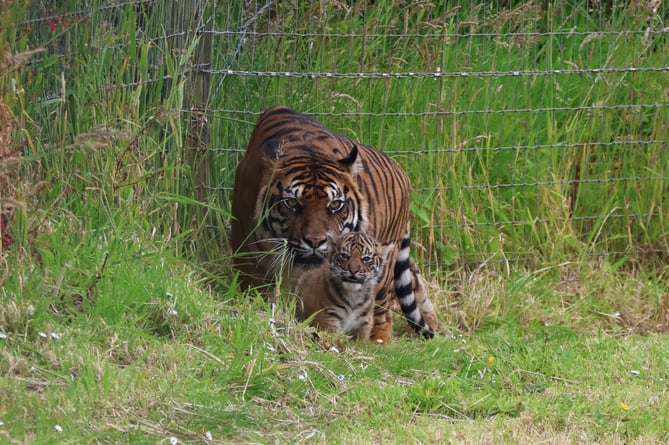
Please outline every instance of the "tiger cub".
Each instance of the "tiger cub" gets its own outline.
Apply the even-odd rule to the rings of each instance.
[[[369,340],[374,322],[375,287],[383,276],[388,256],[393,250],[394,244],[381,245],[372,237],[361,232],[350,232],[340,237],[337,243],[328,232],[327,261],[320,267],[306,272],[301,276],[296,285],[297,303],[297,320],[304,321],[313,315],[312,324],[321,329],[333,332],[341,332],[361,340]]]

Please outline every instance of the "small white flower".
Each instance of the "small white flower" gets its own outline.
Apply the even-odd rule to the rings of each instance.
[[[213,440],[212,435],[210,431],[206,431],[205,434],[206,439],[211,440]]]
[[[302,381],[305,381],[307,378],[307,374],[305,371],[304,373],[298,374],[298,379]]]
[[[170,436],[169,439],[170,444],[173,445],[177,445],[179,443],[178,439],[174,436]]]
[[[42,338],[46,338],[48,337],[46,333],[42,332],[39,332],[38,335]]]
[[[54,332],[53,332],[50,334],[52,339],[57,340],[61,339],[62,338],[62,334]]]
[[[57,432],[61,433],[63,432],[63,428],[58,424],[56,424],[55,426],[54,424],[54,428]]]
[[[331,346],[330,349],[331,352],[336,353],[340,353],[340,351],[335,346]]]
[[[0,426],[4,426],[4,422],[2,421],[0,421]]]

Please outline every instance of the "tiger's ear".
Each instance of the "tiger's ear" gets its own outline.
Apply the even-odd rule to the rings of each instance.
[[[283,153],[283,151],[281,143],[274,139],[271,139],[266,142],[264,146],[264,150],[265,160],[271,163],[273,163],[279,159]]]
[[[357,145],[353,145],[350,152],[348,156],[344,158],[338,160],[338,164],[343,168],[341,169],[348,171],[351,175],[355,175],[358,171],[361,163],[358,162],[358,157],[359,151]]]

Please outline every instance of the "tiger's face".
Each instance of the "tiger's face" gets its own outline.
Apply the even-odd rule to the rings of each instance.
[[[386,261],[393,248],[393,244],[382,245],[369,235],[359,232],[350,232],[340,237],[338,241],[328,235],[328,242],[330,246],[330,251],[328,256],[330,275],[333,279],[340,281],[346,288],[358,288],[367,283],[376,284],[383,274]]]
[[[278,273],[277,266],[286,267],[311,268],[323,263],[328,249],[327,234],[331,233],[337,236],[353,231],[358,231],[365,227],[365,205],[362,200],[355,180],[357,149],[353,149],[347,158],[339,160],[321,157],[291,158],[289,162],[282,163],[279,157],[268,183],[256,207],[256,215],[261,224],[259,228],[266,249],[273,251],[280,258],[275,258],[270,267],[272,273]]]

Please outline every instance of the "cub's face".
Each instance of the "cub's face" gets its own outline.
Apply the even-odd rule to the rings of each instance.
[[[328,241],[330,246],[329,261],[330,276],[344,283],[357,284],[361,285],[368,282],[377,283],[382,275],[387,258],[393,247],[393,244],[383,246],[377,243],[375,239],[361,232],[350,232],[340,237],[338,241],[329,236]]]
[[[338,161],[326,158],[303,157],[284,161],[279,159],[268,184],[256,207],[256,217],[260,224],[260,238],[266,247],[284,256],[283,265],[287,261],[290,266],[304,267],[308,268],[322,264],[328,249],[327,234],[332,233],[335,237],[364,227],[365,205],[362,201],[354,176],[355,172],[353,165],[357,156],[357,148],[347,158]]]

